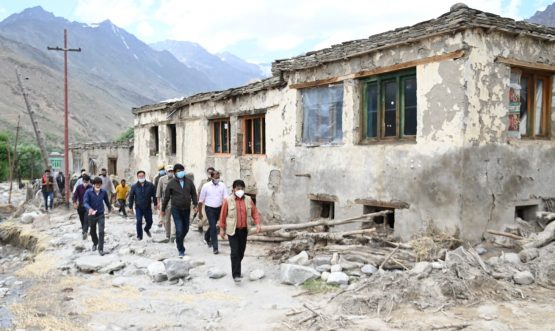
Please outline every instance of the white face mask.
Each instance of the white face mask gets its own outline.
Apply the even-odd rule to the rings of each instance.
[[[144,183],[146,179],[144,178],[140,178],[137,180],[141,183]]]
[[[244,191],[242,190],[237,190],[236,192],[235,190],[235,194],[238,198],[242,198],[244,195]]]
[[[220,179],[212,179],[212,181],[214,185],[218,185],[218,184],[220,181]]]

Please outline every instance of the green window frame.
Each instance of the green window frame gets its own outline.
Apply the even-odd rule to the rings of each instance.
[[[417,131],[417,85],[416,68],[384,74],[371,77],[362,81],[363,86],[362,91],[363,95],[362,142],[367,142],[379,140],[408,139],[415,139]]]

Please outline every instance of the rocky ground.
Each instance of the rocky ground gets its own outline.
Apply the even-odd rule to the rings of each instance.
[[[186,239],[187,252],[185,259],[179,259],[174,244],[164,242],[163,228],[154,227],[153,237],[140,241],[135,240],[134,219],[112,214],[106,221],[105,257],[91,250],[91,239],[82,240],[76,212],[61,207],[46,215],[30,203],[0,225],[0,330],[17,330],[290,330],[555,330],[555,291],[551,289],[555,282],[552,266],[555,254],[555,242],[542,248],[536,257],[520,256],[509,250],[484,246],[476,252],[462,247],[448,252],[444,260],[416,263],[408,270],[379,270],[380,266],[367,263],[356,251],[331,255],[305,251],[293,256],[283,256],[281,262],[271,258],[279,244],[249,243],[243,266],[244,280],[236,285],[230,275],[229,247],[222,242],[219,255],[215,255],[202,241],[200,233],[191,230]]]

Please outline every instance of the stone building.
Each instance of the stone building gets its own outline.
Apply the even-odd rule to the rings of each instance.
[[[102,168],[106,168],[109,175],[114,174],[120,179],[131,179],[135,177],[135,173],[133,165],[134,156],[133,153],[133,141],[128,142],[119,142],[76,144],[70,146],[69,151],[69,166],[70,172],[79,174],[81,169],[85,169],[89,174],[98,175]]]
[[[159,162],[181,162],[200,181],[207,165],[220,169],[227,184],[238,178],[245,180],[248,193],[254,196],[265,222],[304,222],[314,217],[345,218],[389,208],[395,212],[385,221],[401,239],[407,239],[430,225],[469,240],[479,240],[487,229],[500,229],[514,221],[515,215],[526,218],[555,196],[555,157],[553,95],[553,76],[555,72],[555,29],[501,17],[456,4],[447,13],[435,19],[287,59],[274,61],[272,68],[273,77],[250,85],[224,91],[198,94],[178,101],[133,108],[135,118],[134,165],[153,175]]]

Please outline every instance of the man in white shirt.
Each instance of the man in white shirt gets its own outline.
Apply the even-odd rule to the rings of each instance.
[[[205,234],[205,241],[208,245],[208,247],[212,247],[214,254],[218,254],[218,239],[217,224],[220,214],[222,204],[224,200],[228,195],[227,189],[224,183],[220,181],[220,172],[216,170],[212,173],[211,180],[203,185],[201,191],[199,199],[199,219],[203,218],[202,210],[203,204],[205,207],[206,216],[210,226]]]

